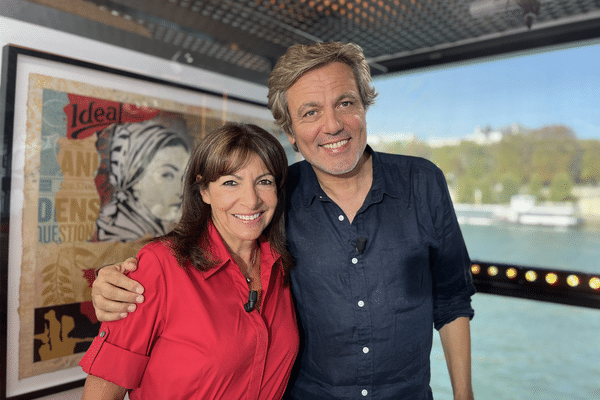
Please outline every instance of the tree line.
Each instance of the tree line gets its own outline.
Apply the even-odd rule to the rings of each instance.
[[[571,128],[561,125],[550,125],[537,129],[521,129],[516,133],[506,130],[500,142],[483,145],[464,140],[455,146],[429,147],[426,142],[418,140],[392,142],[379,149],[387,152],[419,156],[431,160],[445,173],[449,186],[453,188],[457,196],[456,201],[462,203],[508,203],[514,194],[533,194],[541,201],[573,201],[572,188],[577,185],[598,185],[600,181],[600,139],[579,140]]]

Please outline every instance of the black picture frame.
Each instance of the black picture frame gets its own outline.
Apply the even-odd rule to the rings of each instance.
[[[0,399],[21,400],[41,397],[83,386],[85,376],[80,368],[72,366],[19,379],[16,365],[19,361],[19,333],[15,341],[15,331],[19,331],[19,316],[15,306],[20,307],[19,288],[21,265],[18,261],[22,255],[18,252],[23,249],[16,242],[25,240],[25,234],[13,226],[19,218],[14,211],[16,198],[14,194],[24,190],[22,176],[16,176],[18,159],[17,155],[23,146],[23,111],[27,114],[27,93],[23,93],[23,80],[27,81],[29,75],[42,68],[44,74],[53,77],[54,70],[58,79],[70,78],[71,70],[77,76],[88,76],[93,80],[100,76],[107,81],[118,80],[121,90],[147,96],[149,92],[173,98],[184,98],[183,102],[196,110],[209,108],[217,114],[222,113],[222,122],[234,120],[259,124],[280,138],[285,147],[287,141],[281,131],[274,124],[265,103],[217,92],[194,86],[165,80],[107,66],[13,45],[3,47],[2,60],[2,86],[0,90],[0,131],[2,135],[0,151],[1,158],[0,243]],[[214,104],[222,104],[222,111],[217,108]],[[13,279],[15,274],[19,276],[18,280]],[[17,320],[15,327],[15,312]]]

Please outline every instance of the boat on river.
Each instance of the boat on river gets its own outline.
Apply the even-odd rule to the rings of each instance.
[[[567,228],[576,227],[582,224],[582,219],[578,214],[576,206],[569,202],[536,204],[536,197],[531,195],[517,195],[512,197],[510,203],[501,205],[469,204],[455,204],[455,209],[459,223],[473,225],[490,225],[501,222],[535,226],[545,226]]]

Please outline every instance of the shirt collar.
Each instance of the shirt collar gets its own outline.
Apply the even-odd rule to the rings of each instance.
[[[373,171],[373,180],[372,185],[367,198],[368,203],[375,203],[381,201],[384,194],[388,195],[395,198],[399,198],[400,194],[398,189],[388,181],[385,177],[380,153],[376,152],[367,144],[366,151],[370,153],[372,157]],[[315,199],[326,199],[327,197],[325,193],[320,186],[313,168],[307,161],[300,162],[301,174],[301,199],[303,208],[309,207]]]
[[[324,198],[325,194],[321,188],[313,168],[311,164],[306,161],[300,162],[301,174],[301,178],[300,182],[302,207],[305,208],[309,207],[315,199]]]
[[[211,220],[209,220],[208,223],[207,232],[208,246],[211,251],[213,257],[217,260],[217,264],[212,268],[206,271],[202,271],[202,275],[205,280],[225,268],[232,266],[239,267],[229,252],[221,236]],[[260,246],[261,268],[267,267],[271,267],[279,260],[280,256],[270,245],[267,239],[263,234],[258,238]]]
[[[401,194],[398,185],[394,183],[392,179],[388,179],[382,158],[382,153],[373,151],[368,145],[368,150],[371,152],[373,168],[373,183],[369,194],[371,197],[371,202],[378,202],[382,200],[384,194],[385,194],[394,198],[400,198]]]

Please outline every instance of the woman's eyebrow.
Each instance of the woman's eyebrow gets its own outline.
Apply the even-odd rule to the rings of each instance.
[[[271,173],[269,171],[258,176],[256,179],[258,179],[262,178],[266,176],[275,176]],[[224,177],[227,176],[232,176],[240,180],[244,180],[243,179],[242,177],[235,174],[236,173],[231,173],[233,174],[224,175]]]
[[[169,167],[175,170],[180,170],[178,169],[180,168],[175,165],[171,163],[170,163],[166,162],[168,163],[163,163],[162,166],[165,167]]]

